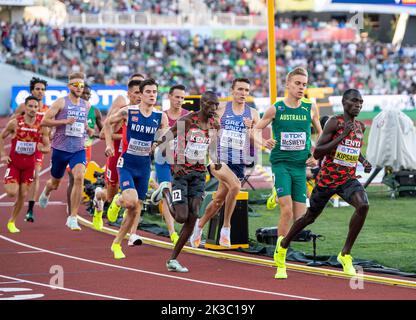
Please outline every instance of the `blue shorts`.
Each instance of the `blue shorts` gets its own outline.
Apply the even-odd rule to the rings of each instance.
[[[61,179],[64,175],[68,164],[71,170],[78,164],[86,165],[86,156],[85,149],[79,151],[74,153],[63,151],[57,149],[53,149],[52,153],[51,162],[52,163],[51,170],[51,176],[56,179]]]
[[[136,189],[138,194],[138,198],[143,201],[146,199],[146,194],[147,194],[150,176],[150,164],[145,164],[141,166],[133,168],[134,167],[125,165],[122,167],[118,167],[120,189],[123,191],[129,189]]]
[[[246,165],[244,164],[237,164],[227,163],[227,165],[240,181],[241,181],[244,179],[245,173],[244,174]]]
[[[170,163],[169,165],[166,161],[164,164],[158,164],[156,161],[155,163],[156,179],[159,184],[162,182],[170,182],[172,181],[171,168]]]

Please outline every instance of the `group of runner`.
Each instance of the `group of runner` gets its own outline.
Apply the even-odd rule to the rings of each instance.
[[[39,198],[39,207],[46,208],[52,192],[58,188],[67,170],[69,175],[67,227],[73,230],[80,230],[77,217],[82,195],[86,165],[90,158],[93,138],[105,139],[107,160],[105,173],[106,183],[105,188],[96,188],[94,199],[93,227],[99,231],[103,226],[103,212],[107,206],[107,219],[113,223],[119,218],[120,208],[126,209],[120,228],[111,246],[115,259],[125,258],[121,244],[129,232],[128,246],[140,245],[142,241],[137,233],[142,207],[148,191],[152,161],[154,157],[157,183],[152,183],[156,189],[150,199],[155,204],[162,200],[162,214],[166,222],[174,249],[166,264],[168,271],[189,272],[176,258],[188,240],[192,247],[200,247],[204,225],[224,206],[224,220],[218,244],[226,248],[231,248],[231,219],[245,174],[245,167],[254,161],[255,148],[265,147],[271,150],[271,162],[280,210],[278,236],[274,258],[277,268],[275,278],[286,278],[286,250],[295,235],[319,216],[332,195],[337,194],[355,208],[345,246],[337,256],[346,274],[355,275],[350,251],[364,223],[368,209],[368,201],[365,191],[355,176],[357,163],[361,162],[368,173],[372,167],[360,152],[365,128],[361,122],[355,119],[361,110],[363,101],[359,92],[352,88],[343,94],[344,114],[331,117],[322,132],[317,106],[304,97],[308,81],[307,70],[297,67],[286,76],[287,96],[268,108],[261,119],[257,111],[247,105],[251,82],[245,78],[236,78],[231,85],[231,101],[221,104],[215,92],[207,91],[202,94],[199,111],[189,112],[182,108],[186,94],[186,87],[177,84],[169,90],[170,108],[163,112],[155,108],[158,94],[158,82],[139,74],[132,75],[128,82],[127,98],[121,96],[115,99],[103,123],[101,113],[88,102],[92,90],[85,84],[84,73],[69,74],[68,95],[57,100],[48,109],[42,102],[47,84],[44,80],[33,78],[30,85],[31,94],[16,111],[16,115],[0,134],[0,159],[7,164],[4,189],[9,196],[18,198],[7,226],[10,233],[20,232],[14,223],[30,190],[26,221],[34,222],[33,207],[36,195],[43,154],[52,151],[50,176]],[[323,159],[316,186],[311,194],[310,205],[306,210],[306,167],[316,163],[316,159]],[[219,181],[218,189],[199,220],[198,216],[204,198],[207,171]],[[272,124],[273,138],[262,139],[262,130]],[[10,155],[5,155],[4,138],[12,136]],[[315,130],[317,140],[312,157],[311,124]],[[174,221],[184,225],[178,235],[175,230]]]

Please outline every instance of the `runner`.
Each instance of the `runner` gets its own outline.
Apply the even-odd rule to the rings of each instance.
[[[42,126],[53,127],[57,128],[52,140],[52,156],[51,179],[48,180],[44,189],[39,198],[39,205],[44,209],[47,205],[52,191],[57,190],[65,173],[66,168],[68,164],[74,176],[74,184],[71,196],[71,208],[70,215],[67,219],[66,225],[72,230],[81,230],[78,224],[77,219],[78,210],[80,205],[83,188],[86,161],[85,150],[84,146],[85,142],[87,123],[87,113],[91,105],[81,98],[84,88],[84,79],[85,77],[83,73],[73,73],[69,75],[69,82],[68,84],[69,94],[55,101],[46,113],[42,122]]]
[[[91,161],[92,145],[94,138],[99,138],[99,136],[95,134],[95,126],[97,126],[99,131],[101,131],[103,127],[102,120],[102,115],[99,109],[91,105],[87,116],[88,132],[88,136],[85,142],[86,160],[87,164]],[[103,225],[102,221],[103,201],[96,201],[95,203],[98,209],[102,209],[94,215],[93,224],[96,229],[101,230]],[[68,183],[67,196],[68,212],[71,212],[71,200],[70,202],[74,182],[74,178],[72,172],[68,169],[68,175],[69,179]],[[91,96],[91,87],[86,83],[81,98],[88,102]],[[96,193],[103,189],[99,188],[96,188]]]
[[[171,167],[168,161],[167,162],[158,148],[155,152],[155,168],[157,180],[159,186],[151,196],[151,202],[156,205],[162,200],[162,214],[166,222],[172,243],[176,244],[179,238],[179,237],[174,227],[174,220],[170,212],[166,199],[162,198],[163,194],[165,188],[169,190],[171,189],[171,183],[172,179],[171,172]],[[175,85],[170,88],[168,97],[170,104],[170,108],[165,111],[168,119],[169,127],[173,127],[177,120],[178,119],[188,114],[190,112],[182,108],[182,106],[185,100],[185,86],[181,85]],[[170,151],[173,151],[175,147],[175,143],[172,143]]]
[[[188,269],[182,266],[177,260],[177,258],[186,242],[187,242],[194,228],[205,193],[206,168],[205,164],[209,149],[217,170],[222,166],[216,163],[216,140],[217,136],[216,131],[220,128],[215,119],[219,104],[218,99],[215,93],[211,91],[207,91],[201,97],[201,104],[200,111],[189,114],[178,120],[175,124],[158,143],[167,140],[168,142],[177,137],[178,138],[175,159],[175,164],[172,165],[172,193],[168,189],[164,189],[164,196],[166,197],[170,211],[176,222],[183,224],[179,239],[174,248],[171,256],[166,264],[168,271],[183,272],[188,272]],[[169,143],[164,143],[164,150],[169,149]]]
[[[39,101],[37,97],[30,96],[25,99],[25,105],[24,114],[10,120],[0,135],[0,149],[1,161],[6,163],[7,167],[4,182],[5,191],[9,197],[17,197],[12,213],[7,225],[9,232],[14,233],[21,232],[16,226],[15,222],[24,204],[30,185],[34,180],[36,149],[43,153],[48,153],[50,150],[49,133],[47,129],[40,126],[42,117],[36,113],[39,109]],[[9,156],[5,156],[4,145],[4,141],[9,135],[12,136],[11,148]]]
[[[277,270],[275,278],[287,278],[285,261],[287,249],[292,239],[308,225],[314,222],[324,209],[326,204],[333,195],[337,194],[354,207],[355,211],[350,221],[348,235],[342,251],[338,254],[337,259],[342,266],[345,274],[355,276],[356,272],[352,263],[353,258],[350,254],[353,245],[365,221],[369,208],[368,198],[365,190],[355,175],[357,163],[361,161],[367,174],[372,170],[371,164],[361,155],[361,148],[363,141],[365,125],[356,119],[362,108],[363,100],[359,91],[355,89],[350,89],[344,92],[342,102],[345,114],[331,117],[326,124],[322,135],[318,141],[313,155],[318,159],[323,159],[323,163],[317,177],[317,183],[312,192],[310,200],[310,206],[305,215],[296,221],[286,236],[279,236],[277,244]]]
[[[259,113],[245,104],[250,92],[250,81],[245,78],[237,78],[233,80],[231,90],[232,100],[219,110],[218,114],[221,125],[218,152],[222,165],[220,170],[215,170],[212,165],[209,168],[210,172],[219,182],[218,188],[214,198],[207,207],[203,216],[197,220],[190,242],[192,247],[199,247],[201,241],[203,228],[208,221],[220,210],[225,202],[224,213],[224,221],[220,233],[219,245],[225,247],[231,247],[231,220],[236,204],[236,198],[240,191],[241,183],[245,175],[245,167],[253,161],[250,156],[251,147],[248,129],[250,129],[259,122]]]
[[[125,257],[120,244],[130,229],[136,231],[139,223],[142,206],[142,202],[145,200],[149,182],[151,160],[150,156],[155,135],[158,129],[162,129],[168,127],[168,121],[166,115],[161,112],[154,109],[157,97],[158,84],[152,79],[146,79],[140,83],[141,102],[139,106],[129,106],[120,110],[108,118],[104,126],[104,131],[106,142],[106,156],[113,156],[115,152],[113,142],[111,138],[111,127],[122,122],[126,124],[125,130],[123,134],[123,150],[117,165],[119,171],[121,195],[117,200],[122,207],[126,208],[126,215],[115,239],[111,247],[115,259],[121,259]]]
[[[105,202],[104,207],[108,207],[119,190],[119,179],[117,167],[117,163],[121,153],[122,126],[118,126],[117,128],[113,128],[112,140],[114,141],[114,148],[115,152],[114,156],[108,158],[106,164],[105,176],[106,190],[102,190],[107,194],[105,198],[101,196]],[[122,108],[128,105],[138,105],[140,102],[140,92],[138,84],[129,87],[130,81],[138,81],[140,82],[144,80],[144,75],[137,73],[131,76],[127,85],[128,86],[127,97],[120,95],[114,100],[107,114],[107,119],[113,114],[117,112]],[[115,216],[114,220],[110,220],[112,216],[110,217],[109,222],[116,222],[119,209],[115,208],[114,211],[117,215]],[[101,130],[100,138],[104,139],[104,132]]]
[[[313,125],[318,136],[322,133],[319,119],[319,115],[315,104],[309,100],[304,98],[304,93],[307,86],[308,78],[308,74],[306,70],[302,68],[297,68],[288,73],[286,80],[286,87],[289,95],[282,100],[278,101],[272,106],[266,110],[265,114],[255,128],[258,129],[263,129],[272,123],[273,134],[276,140],[275,145],[271,152],[270,161],[272,165],[272,171],[274,175],[275,187],[277,193],[280,210],[280,214],[278,226],[278,235],[286,235],[292,223],[301,217],[306,212],[306,165],[315,165],[316,161],[310,154],[311,142],[311,124]]]
[[[39,188],[39,175],[42,167],[43,161],[43,153],[36,149],[35,154],[35,175],[34,182],[30,185],[28,195],[28,208],[25,220],[29,222],[34,222],[34,212],[33,210]],[[49,107],[43,103],[47,86],[47,81],[36,77],[32,77],[30,84],[30,89],[31,95],[38,99],[39,103],[39,107],[37,113],[41,116],[41,120]],[[25,103],[21,103],[14,113],[15,118],[16,117],[24,114],[25,110]]]

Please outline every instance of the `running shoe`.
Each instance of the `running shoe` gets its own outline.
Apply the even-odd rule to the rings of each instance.
[[[276,279],[285,279],[287,278],[286,267],[286,258],[287,248],[284,248],[280,246],[280,244],[284,237],[279,235],[274,255],[274,260],[277,267],[277,270],[275,276]]]
[[[93,225],[94,229],[98,230],[102,230],[103,226],[103,221],[102,216],[103,212],[102,211],[98,211],[97,209],[98,208],[94,209],[93,221]]]
[[[131,234],[128,241],[128,246],[138,246],[143,244],[141,243],[143,243],[141,238],[136,234]]]
[[[152,204],[156,205],[162,200],[163,196],[163,190],[167,188],[169,189],[169,182],[165,181],[163,182],[161,182],[161,183],[157,189],[152,193],[151,198],[150,200]]]
[[[201,242],[202,236],[202,228],[199,228],[198,223],[199,225],[199,220],[198,218],[195,224],[193,232],[189,240],[192,247],[194,248],[198,248]]]
[[[46,208],[48,204],[49,199],[50,198],[45,195],[45,189],[44,189],[41,194],[38,201],[40,207],[42,208]]]
[[[177,232],[173,232],[170,236],[171,241],[175,246],[177,242],[179,240],[179,236],[178,236]]]
[[[357,274],[352,262],[353,259],[351,255],[347,255],[347,254],[343,256],[340,251],[337,257],[337,261],[342,265],[344,273],[347,275],[352,276],[356,276]]]
[[[69,216],[67,219],[66,226],[72,230],[73,231],[80,231],[81,229],[79,225],[78,226],[77,218],[75,217]]]
[[[10,222],[10,220],[7,225],[7,227],[10,233],[18,233],[21,231],[16,227],[14,222]]]
[[[25,221],[30,222],[34,223],[32,222],[34,222],[34,218],[33,211],[28,211],[25,218]]]
[[[189,271],[186,267],[181,266],[181,264],[176,260],[168,260],[166,264],[168,271],[176,272],[185,273]]]
[[[230,232],[230,228],[224,228],[224,226],[221,230],[220,235],[219,245],[225,247],[229,248],[231,247]]]
[[[111,250],[114,254],[114,258],[117,259],[122,259],[126,257],[122,251],[121,245],[116,243],[113,243],[111,247]]]
[[[107,217],[110,222],[114,223],[117,219],[121,207],[116,204],[117,201],[121,195],[120,194],[116,194],[113,199],[113,200],[110,205],[107,212]]]

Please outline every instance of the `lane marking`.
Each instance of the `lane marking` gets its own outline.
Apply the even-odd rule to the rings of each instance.
[[[87,259],[68,255],[44,249],[19,242],[4,236],[0,234],[0,238],[4,240],[18,245],[36,250],[41,250],[47,253],[67,258],[76,260],[100,265],[130,271],[166,278],[178,280],[188,282],[213,286],[244,291],[265,294],[290,298],[302,299],[307,300],[319,300],[319,299],[308,297],[274,292],[254,289],[230,285],[219,283],[205,281],[187,278],[183,278],[175,276],[154,272],[111,264]]]
[[[26,254],[41,253],[45,253],[42,251],[22,251],[20,252],[16,252],[19,254]]]
[[[50,201],[49,203],[48,201],[48,206],[52,205],[53,206],[66,206],[67,204],[61,201]],[[15,205],[15,202],[0,202],[0,207],[11,207]]]
[[[55,286],[37,282],[11,277],[3,275],[0,275],[0,277],[11,280],[15,280],[35,285],[46,287],[53,289],[55,289],[72,292],[88,295],[111,299],[116,300],[129,300],[131,299],[117,297],[113,296],[104,295],[90,292],[73,289]]]

